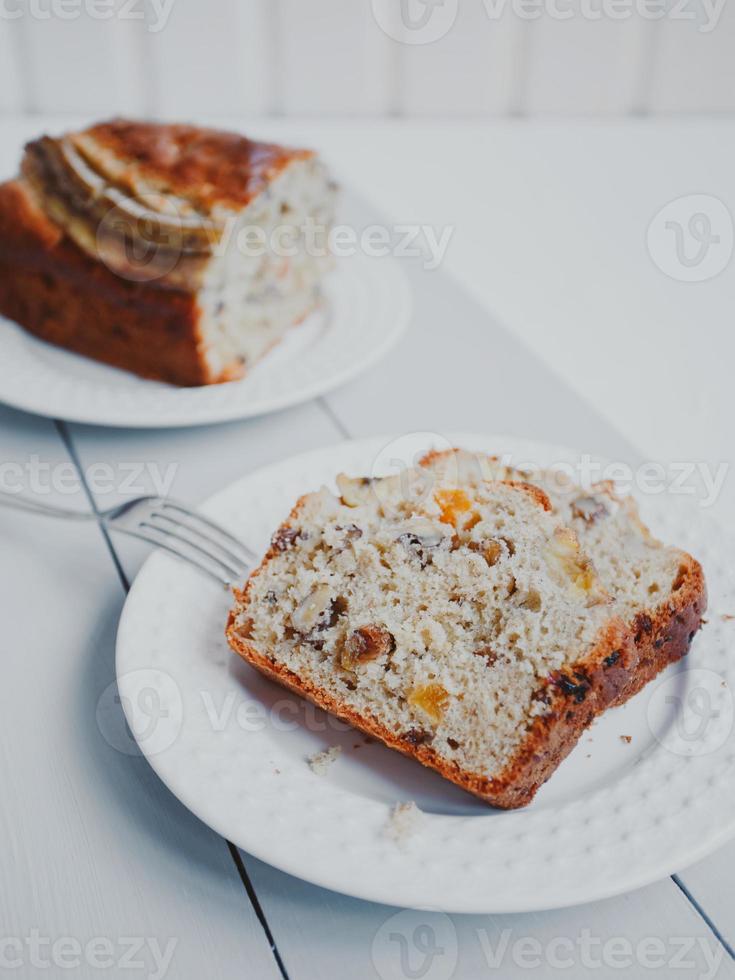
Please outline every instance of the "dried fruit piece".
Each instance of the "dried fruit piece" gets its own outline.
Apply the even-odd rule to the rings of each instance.
[[[540,593],[535,589],[532,588],[520,594],[517,601],[519,606],[530,611],[537,612],[541,611],[542,602]]]
[[[489,646],[483,646],[474,651],[476,656],[484,658],[490,667],[494,666],[498,658],[498,654]]]
[[[421,709],[435,722],[440,722],[449,704],[449,695],[445,688],[438,684],[429,684],[417,688],[412,691],[408,699],[409,703]]]
[[[480,521],[480,515],[472,512],[472,504],[466,493],[458,489],[443,489],[435,492],[435,499],[440,509],[440,519],[442,523],[448,524],[456,528],[463,528],[468,531]]]
[[[252,618],[248,618],[239,623],[238,631],[241,636],[245,638],[250,638],[252,635],[252,631],[254,627],[254,621]]]
[[[503,554],[503,548],[500,541],[494,538],[485,541],[477,542],[470,542],[469,546],[471,550],[481,554],[485,559],[488,565],[492,567],[496,564]]]
[[[351,670],[359,665],[367,663],[384,655],[392,653],[395,648],[395,640],[392,634],[385,628],[375,625],[370,625],[356,629],[348,636],[345,642],[340,655],[340,661],[343,668]]]

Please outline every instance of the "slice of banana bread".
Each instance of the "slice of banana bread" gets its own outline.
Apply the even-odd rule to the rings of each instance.
[[[324,489],[301,499],[284,525],[276,532],[266,558],[236,599],[226,634],[233,649],[261,671],[495,805],[509,808],[525,805],[573,747],[584,728],[622,693],[637,668],[637,654],[632,635],[571,530],[553,513],[549,498],[540,488],[517,482],[457,482],[439,460],[398,476],[380,480],[338,478],[339,497]]]
[[[701,626],[707,603],[706,583],[701,566],[691,555],[675,547],[666,546],[652,536],[640,517],[637,505],[632,497],[619,497],[610,482],[600,483],[586,489],[574,483],[563,471],[550,469],[530,472],[505,465],[499,458],[460,450],[428,453],[421,464],[440,481],[455,479],[471,486],[489,480],[526,480],[541,488],[548,495],[555,513],[577,534],[581,547],[594,563],[602,585],[615,599],[615,609],[630,625],[638,652],[639,664],[616,703],[622,703],[637,693],[665,667],[686,655],[695,634]]]

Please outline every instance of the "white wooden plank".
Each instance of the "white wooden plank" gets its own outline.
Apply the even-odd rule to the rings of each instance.
[[[712,0],[690,0],[686,5],[672,4],[667,18],[658,25],[657,43],[650,82],[649,97],[645,106],[650,112],[699,112],[732,111],[735,107],[735,5]]]
[[[600,7],[580,0],[558,5],[564,19],[553,18],[548,12],[542,12],[540,17],[526,22],[528,30],[526,57],[526,72],[520,104],[521,111],[528,114],[624,114],[634,108],[639,81],[643,67],[644,41],[648,24],[635,13],[633,6],[620,8],[624,18],[618,20],[601,14]],[[591,11],[602,15],[598,19],[591,19],[583,13]]]
[[[0,741],[0,767],[3,789],[0,813],[0,911],[3,963],[16,962],[18,976],[61,975],[66,968],[79,977],[96,977],[104,965],[116,975],[125,973],[124,955],[135,942],[138,975],[163,977],[155,968],[154,942],[163,950],[173,941],[168,975],[196,980],[208,976],[232,976],[246,963],[254,976],[276,979],[280,974],[224,841],[209,831],[177,803],[130,744],[122,728],[96,723],[97,701],[106,690],[114,707],[114,640],[123,592],[98,527],[57,522],[0,509],[0,578],[3,583],[2,683],[0,705],[6,737]],[[74,470],[52,425],[0,407],[0,457],[4,487],[21,479],[46,501],[86,508]]]
[[[635,453],[615,429],[507,331],[451,279],[439,270],[424,270],[421,259],[412,259],[403,263],[411,282],[415,309],[410,329],[390,356],[375,368],[328,396],[327,400],[353,437],[392,432],[430,431],[442,434],[457,431],[494,431],[558,443],[562,433],[562,441],[619,459],[630,459]],[[356,227],[367,226],[372,209],[355,201],[346,221]],[[519,386],[533,397],[519,397]],[[369,394],[379,388],[381,399]]]
[[[676,961],[686,943],[686,976],[724,979],[735,976],[735,965],[699,915],[670,880],[620,898],[564,910],[521,915],[484,916],[470,915],[448,917],[439,912],[412,913],[347,898],[289,877],[251,858],[244,858],[289,974],[304,980],[321,980],[325,977],[377,977],[388,980],[420,975],[463,980],[489,976],[520,980],[529,976],[544,978],[593,976],[608,980],[622,976],[664,978],[677,974]]]
[[[150,109],[154,115],[187,119],[206,114],[264,113],[270,108],[273,70],[267,0],[219,0],[215,3],[203,3],[199,0],[177,0],[169,6],[167,20],[159,16],[160,5],[148,0],[148,17],[145,35],[145,46],[151,66],[152,88]]]
[[[710,918],[731,950],[735,950],[735,904],[733,900],[733,882],[735,878],[735,842],[727,845],[709,857],[682,872],[678,877],[694,899]]]
[[[299,452],[340,441],[340,434],[323,408],[313,402],[295,409],[247,422],[167,432],[121,431],[111,440],[109,430],[92,427],[71,426],[71,431],[79,457],[93,487],[98,507],[105,508],[137,495],[164,493],[188,503],[197,503],[248,472]],[[151,549],[118,535],[113,541],[130,582]],[[129,477],[133,471],[136,475],[132,484]],[[98,469],[102,479],[95,479]]]
[[[88,113],[108,116],[115,113],[136,110],[140,106],[139,62],[133,39],[143,26],[144,10],[140,4],[131,5],[123,0],[97,4],[70,3],[61,4],[52,0],[39,0],[25,9],[21,23],[24,33],[24,54],[27,58],[28,108],[37,113]]]
[[[20,28],[17,19],[0,19],[0,113],[20,112],[24,107],[23,99],[21,43]]]
[[[492,18],[481,0],[462,1],[458,4],[454,23],[445,25],[446,33],[427,43],[400,44],[399,105],[402,114],[421,116],[465,116],[508,113],[516,109],[524,27],[523,22],[506,9],[501,18]],[[419,33],[411,29],[404,31],[407,38],[418,37]],[[436,7],[433,17],[441,16],[442,7]]]
[[[379,114],[390,108],[392,79],[390,41],[379,28],[372,15],[370,0],[292,0],[276,0],[279,57],[279,94],[278,109],[285,114]]]

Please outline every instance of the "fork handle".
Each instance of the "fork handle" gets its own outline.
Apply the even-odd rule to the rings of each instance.
[[[21,497],[0,489],[0,505],[9,508],[39,515],[64,519],[88,521],[96,519],[96,514],[89,512],[74,511],[41,503],[33,499],[25,497]]]

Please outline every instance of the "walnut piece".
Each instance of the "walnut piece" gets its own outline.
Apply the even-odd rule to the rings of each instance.
[[[592,562],[581,552],[576,534],[568,527],[558,527],[545,549],[545,557],[551,568],[557,572],[557,577],[570,582],[573,588],[587,596],[591,604],[607,601],[609,597],[600,584]]]
[[[343,668],[351,670],[358,666],[369,662],[391,653],[395,648],[395,640],[392,634],[385,628],[375,625],[369,625],[357,629],[348,636],[345,642],[340,655],[340,662]]]
[[[401,523],[398,528],[397,540],[406,543],[414,543],[423,548],[434,548],[439,546],[447,535],[443,526],[432,521],[427,518],[415,517]]]
[[[354,508],[363,505],[371,499],[371,489],[374,481],[369,478],[351,478],[341,473],[337,478],[336,482],[341,499],[343,505]]]
[[[279,552],[284,552],[294,547],[301,533],[299,528],[287,527],[281,527],[274,535],[271,542],[272,547]]]
[[[292,614],[291,618],[293,627],[300,633],[308,633],[317,626],[331,608],[332,604],[331,591],[327,585],[319,585],[304,598]]]

